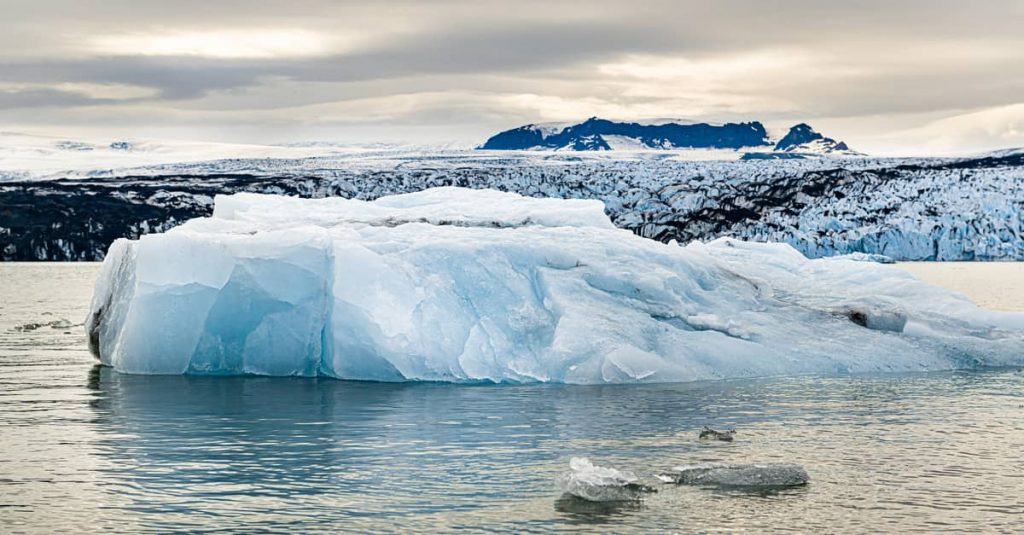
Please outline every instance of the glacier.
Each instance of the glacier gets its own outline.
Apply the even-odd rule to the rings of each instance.
[[[216,197],[212,216],[192,219],[168,231],[112,243],[101,269],[86,325],[92,350],[104,364],[126,373],[227,375],[322,376],[353,380],[587,384],[685,381],[790,374],[835,374],[956,369],[1024,364],[1024,313],[1003,313],[978,308],[966,298],[920,281],[904,270],[859,258],[808,259],[788,245],[722,238],[706,243],[661,243],[613,226],[600,200],[530,198],[498,191],[443,187],[367,201],[338,198],[309,199],[245,193]]]
[[[898,261],[1024,260],[1024,151],[966,159],[934,158],[910,159],[845,158],[755,161],[689,161],[695,154],[715,151],[577,152],[355,149],[344,154],[298,159],[238,159],[102,171],[80,171],[55,178],[5,181],[0,174],[0,260],[102,260],[114,239],[168,230],[187,220],[212,214],[214,196],[242,191],[316,198],[333,196],[366,200],[442,186],[457,186],[515,192],[525,196],[594,199],[602,201],[615,226],[658,241],[704,241],[726,236],[751,241],[786,242],[809,258],[857,253],[883,255]]]

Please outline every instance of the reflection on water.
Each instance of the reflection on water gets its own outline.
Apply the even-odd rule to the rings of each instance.
[[[572,495],[564,494],[554,501],[554,507],[557,512],[563,514],[566,521],[576,524],[591,524],[614,523],[616,519],[631,513],[635,513],[645,510],[644,502],[640,501],[594,502],[578,498]]]
[[[434,532],[456,527],[516,530],[559,528],[637,530],[794,529],[798,531],[960,527],[980,529],[1016,526],[1024,475],[1016,459],[1024,444],[1024,424],[1019,371],[835,379],[805,378],[664,385],[589,387],[543,386],[458,386],[438,384],[378,384],[309,379],[128,376],[95,366],[80,381],[90,392],[83,415],[87,432],[63,437],[67,446],[81,447],[87,461],[77,473],[54,474],[45,493],[37,492],[41,481],[19,481],[17,469],[7,476],[28,490],[10,516],[37,521],[49,527],[77,525],[83,507],[98,525],[131,530],[207,529],[380,530]],[[641,503],[595,504],[559,495],[552,484],[574,454],[649,476],[678,464],[701,461],[802,463],[813,476],[809,487],[768,492],[664,486]],[[701,443],[696,436],[705,423],[738,428],[736,442]],[[13,432],[32,433],[32,425]]]
[[[98,453],[116,469],[126,488],[146,490],[137,494],[135,507],[164,516],[172,522],[189,522],[197,510],[212,516],[243,512],[276,522],[285,503],[292,520],[306,516],[317,521],[386,515],[391,518],[459,512],[532,495],[550,496],[555,474],[565,469],[569,452],[620,451],[620,455],[642,454],[641,462],[660,469],[672,459],[667,453],[657,465],[662,450],[675,448],[677,440],[649,440],[685,429],[689,418],[704,418],[717,393],[690,388],[691,395],[666,400],[654,389],[647,395],[635,396],[625,387],[474,387],[433,384],[381,384],[309,379],[129,376],[96,367],[88,381],[101,394],[94,398],[95,423],[102,429]],[[628,443],[639,441],[636,452]]]
[[[508,531],[795,531],[800,532],[1017,531],[1024,516],[1024,468],[1019,460],[1024,447],[1024,374],[1017,370],[835,378],[810,377],[663,385],[588,387],[354,383],[335,380],[126,376],[93,365],[82,332],[47,328],[22,333],[12,327],[56,316],[77,322],[83,317],[94,267],[28,266],[20,283],[0,287],[0,531],[159,531],[440,532],[454,529]],[[806,467],[813,480],[808,487],[768,492],[663,486],[639,504],[592,504],[561,496],[553,484],[572,456],[587,456],[596,463],[649,476],[677,465],[699,462],[796,462]],[[738,429],[734,443],[698,441],[702,426]],[[46,280],[57,280],[65,291],[55,295]]]

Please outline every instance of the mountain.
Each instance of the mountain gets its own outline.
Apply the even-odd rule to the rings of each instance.
[[[1015,148],[1010,148],[988,151],[975,155],[980,158],[986,157],[999,158],[1010,156],[1024,155],[1024,147],[1019,147]]]
[[[750,159],[792,159],[812,155],[858,155],[843,142],[826,137],[804,123],[793,126],[784,137],[776,141],[771,138],[761,122],[729,123],[722,124],[669,122],[651,123],[619,122],[593,117],[581,123],[572,125],[530,124],[496,134],[478,148],[482,150],[546,150],[601,151],[625,149],[722,149],[736,151],[749,150]]]
[[[838,152],[849,152],[850,150],[846,143],[826,137],[814,130],[804,122],[791,127],[784,137],[776,143],[774,150],[792,153],[796,152],[819,153],[824,154]]]
[[[618,122],[593,117],[583,122],[560,129],[545,125],[527,125],[500,133],[490,138],[478,148],[485,150],[531,150],[542,149],[587,151],[594,150],[613,150],[613,146],[625,142],[638,148],[663,149],[692,148],[725,149],[740,149],[748,147],[766,146],[771,144],[766,130],[760,122],[715,124],[702,123],[686,124],[670,122],[658,124],[650,124]]]

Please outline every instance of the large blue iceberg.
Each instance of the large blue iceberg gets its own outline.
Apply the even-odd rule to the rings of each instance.
[[[213,217],[192,220],[168,232],[114,242],[104,263],[86,325],[92,348],[103,363],[126,373],[305,376],[384,381],[625,383],[682,381],[787,374],[916,371],[1024,364],[1024,314],[981,310],[964,297],[924,283],[896,267],[845,257],[809,260],[787,245],[750,243],[729,239],[683,246],[656,242],[613,227],[599,201],[528,198],[494,191],[440,188],[367,202],[334,198],[312,200],[249,194],[217,197]]]

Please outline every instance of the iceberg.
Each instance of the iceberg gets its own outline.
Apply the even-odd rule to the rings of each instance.
[[[833,374],[953,369],[1024,364],[1024,314],[980,310],[966,298],[922,282],[896,267],[844,258],[809,260],[787,244],[750,243],[727,238],[684,246],[656,242],[613,227],[600,201],[521,197],[513,193],[445,187],[365,201],[339,198],[307,199],[251,194],[217,196],[212,217],[194,219],[167,232],[113,242],[100,272],[86,325],[92,350],[104,364],[126,373],[167,374],[314,376],[376,381],[523,382],[598,383],[668,382],[789,374]]]
[[[570,472],[560,476],[556,482],[556,487],[564,493],[591,502],[619,502],[640,500],[645,493],[655,492],[654,488],[641,484],[639,478],[633,473],[620,471],[613,468],[594,465],[587,457],[573,457],[570,461]]]

